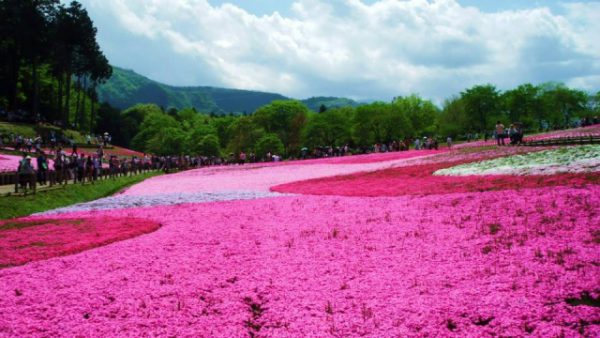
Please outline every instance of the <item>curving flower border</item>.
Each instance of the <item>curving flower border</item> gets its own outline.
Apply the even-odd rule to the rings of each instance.
[[[0,222],[0,268],[21,265],[31,262],[77,253],[97,247],[106,245],[155,231],[160,228],[160,224],[151,220],[132,217],[104,217],[29,218],[13,219]]]

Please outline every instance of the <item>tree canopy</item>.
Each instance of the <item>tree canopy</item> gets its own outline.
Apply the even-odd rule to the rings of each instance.
[[[58,0],[2,0],[0,6],[0,107],[10,111],[21,110],[31,112],[30,120],[60,121],[64,127],[71,126],[88,131],[94,128],[97,118],[95,107],[96,99],[96,86],[111,77],[112,69],[96,41],[96,29],[87,12],[80,3],[74,1],[67,5],[60,4]]]

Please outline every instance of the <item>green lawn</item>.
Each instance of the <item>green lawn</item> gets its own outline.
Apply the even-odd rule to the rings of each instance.
[[[121,177],[115,180],[110,179],[99,181],[92,185],[70,184],[61,188],[47,191],[41,191],[34,195],[0,197],[0,219],[7,219],[17,217],[30,215],[30,214],[67,206],[78,203],[90,201],[111,195],[127,187],[140,182],[148,178],[162,174],[159,172],[152,172],[150,173],[133,176]]]
[[[64,132],[58,127],[46,124],[39,125],[19,123],[4,122],[0,122],[0,134],[6,137],[11,134],[34,138],[39,134],[46,136],[50,133],[50,130],[54,130],[58,136]],[[65,130],[64,134],[68,137],[75,140],[76,143],[85,143],[85,138],[82,134],[77,131],[71,130]]]

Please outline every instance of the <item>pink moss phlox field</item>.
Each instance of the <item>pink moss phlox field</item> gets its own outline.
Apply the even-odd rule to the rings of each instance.
[[[600,125],[593,125],[591,126],[585,127],[566,130],[562,130],[545,133],[536,135],[528,136],[524,138],[525,141],[542,140],[548,139],[570,137],[579,137],[600,136]]]
[[[131,217],[120,218],[108,217],[88,217],[82,218],[34,218],[14,219],[0,222],[0,267],[13,266],[44,259],[71,254],[141,235],[158,229],[161,225],[152,221]]]
[[[288,183],[271,187],[272,192],[319,195],[358,196],[391,196],[441,194],[463,192],[531,188],[550,186],[580,186],[600,183],[600,173],[571,173],[537,176],[492,175],[480,176],[434,176],[433,173],[438,170],[483,159],[495,158],[508,152],[495,150],[484,153],[468,154],[455,153],[450,156],[440,156],[440,159],[428,158],[423,161],[429,163],[404,166],[369,172],[361,172],[347,175],[319,178]]]
[[[269,188],[275,185],[306,179],[339,175],[358,172],[378,170],[401,165],[406,161],[443,154],[443,151],[415,151],[407,152],[388,153],[327,159],[329,160],[348,161],[348,163],[332,165],[323,160],[319,160],[309,165],[304,165],[305,161],[294,161],[284,165],[274,164],[270,165],[260,164],[240,166],[236,165],[205,168],[187,171],[171,175],[155,177],[145,181],[126,190],[124,195],[152,195],[156,194],[235,191],[269,191]],[[358,163],[352,163],[353,159]]]
[[[73,255],[0,270],[0,336],[28,337],[49,336],[195,336],[235,337],[250,336],[283,337],[510,336],[600,336],[600,309],[578,304],[579,299],[599,297],[600,267],[598,244],[600,232],[600,185],[579,188],[559,187],[491,192],[385,198],[306,196],[96,212],[93,217],[142,217],[164,224],[162,228],[150,234]],[[65,219],[85,217],[89,213],[73,213]]]

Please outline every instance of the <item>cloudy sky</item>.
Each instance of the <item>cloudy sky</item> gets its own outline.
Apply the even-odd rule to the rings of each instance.
[[[297,98],[316,96],[343,96],[358,99],[390,99],[395,96],[416,93],[439,102],[475,84],[491,83],[504,90],[525,82],[537,83],[555,81],[592,92],[600,91],[600,1],[470,0],[223,0],[81,0],[97,26],[99,43],[112,64],[130,69],[158,81],[173,85],[206,85],[274,92]]]

